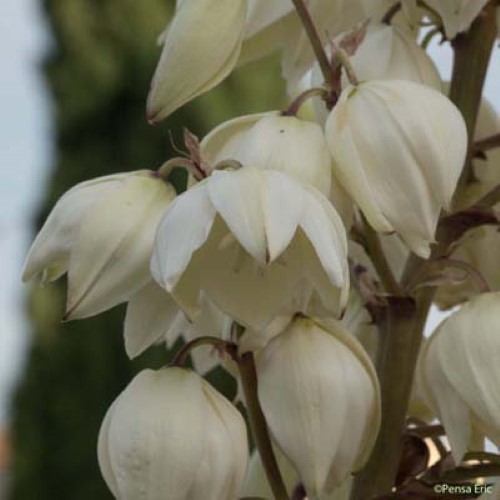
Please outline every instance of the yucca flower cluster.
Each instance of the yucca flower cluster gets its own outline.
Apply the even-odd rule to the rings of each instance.
[[[157,169],[129,171],[84,182],[72,188],[56,204],[29,251],[23,279],[39,276],[44,284],[67,274],[66,320],[91,317],[124,302],[128,303],[124,326],[124,346],[131,359],[157,343],[170,349],[180,335],[186,343],[167,368],[141,371],[108,410],[99,435],[98,456],[103,478],[118,500],[233,500],[246,497],[367,500],[391,493],[404,495],[417,486],[431,495],[435,470],[408,445],[412,438],[427,450],[427,436],[437,439],[443,465],[453,458],[458,470],[470,451],[483,452],[485,437],[500,446],[500,398],[498,373],[500,300],[496,279],[486,282],[497,253],[498,164],[490,140],[482,150],[473,143],[498,134],[498,117],[486,101],[478,111],[487,60],[470,60],[471,74],[455,72],[449,91],[418,38],[422,22],[458,47],[473,45],[476,30],[490,49],[496,36],[494,1],[280,0],[177,0],[174,16],[161,36],[162,50],[147,101],[147,119],[154,124],[221,82],[238,66],[279,50],[291,103],[287,109],[236,117],[218,126],[201,139],[186,131],[187,158],[169,158]],[[237,408],[202,377],[219,364],[238,380],[242,405]],[[467,302],[443,323],[419,351],[429,307],[435,300],[443,307]],[[168,178],[174,166],[189,169],[188,189],[177,193]],[[451,455],[434,431],[442,424],[451,446]],[[249,452],[247,422],[258,449]],[[463,81],[481,78],[481,85],[466,86]],[[194,369],[184,367],[190,353]],[[483,73],[473,74],[482,63]]]

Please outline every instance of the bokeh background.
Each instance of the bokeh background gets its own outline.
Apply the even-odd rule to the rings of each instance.
[[[148,87],[159,53],[156,38],[166,25],[172,10],[173,0],[3,0],[0,21],[0,255],[1,268],[0,289],[0,500],[111,499],[98,470],[95,450],[98,430],[107,407],[138,370],[145,366],[159,367],[169,359],[163,348],[154,348],[132,363],[126,358],[122,341],[123,306],[86,321],[62,324],[60,320],[65,298],[64,282],[41,289],[19,283],[23,259],[33,235],[59,196],[77,182],[114,172],[156,167],[173,153],[169,133],[179,142],[184,125],[200,136],[223,120],[242,114],[281,107],[286,101],[276,56],[240,69],[221,86],[177,112],[161,126],[152,128],[146,123],[144,107]],[[431,52],[444,76],[450,73],[451,53],[434,43]],[[487,94],[494,99],[500,85],[499,56],[497,50],[487,84]],[[429,329],[442,318],[434,311]],[[182,174],[175,179],[182,186]]]

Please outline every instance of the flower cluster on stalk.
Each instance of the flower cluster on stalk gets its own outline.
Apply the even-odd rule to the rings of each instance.
[[[188,343],[172,364],[158,371],[146,370],[138,374],[108,410],[99,435],[98,456],[103,477],[114,496],[121,500],[231,500],[251,495],[272,495],[283,499],[302,491],[311,498],[342,499],[350,496],[354,476],[365,465],[377,439],[383,412],[379,378],[373,365],[382,348],[388,296],[400,293],[408,300],[420,287],[439,286],[437,301],[443,308],[473,299],[438,328],[421,352],[410,407],[426,407],[425,419],[439,418],[450,440],[452,454],[458,463],[468,450],[483,446],[485,436],[500,444],[500,400],[496,356],[500,349],[496,316],[500,307],[498,293],[481,294],[473,279],[454,281],[441,269],[459,260],[462,268],[489,275],[491,247],[496,242],[496,227],[477,227],[438,256],[444,265],[434,273],[435,255],[443,213],[470,208],[499,183],[496,155],[473,159],[476,181],[457,192],[470,143],[462,113],[449,98],[432,60],[416,40],[423,17],[450,39],[464,35],[487,1],[403,1],[397,6],[386,0],[177,0],[174,16],[160,38],[162,49],[147,101],[147,118],[152,124],[168,118],[175,110],[219,84],[238,66],[278,50],[292,103],[288,109],[237,117],[219,125],[199,141],[192,133],[184,134],[189,157],[167,159],[158,170],[137,170],[87,181],[69,190],[56,204],[29,251],[23,277],[48,282],[67,274],[66,320],[88,318],[126,301],[124,344],[131,359],[157,343],[171,347],[180,335]],[[242,401],[259,450],[249,454],[245,421],[237,408],[201,377],[219,364],[239,380]],[[476,140],[498,132],[498,119],[491,106],[484,102],[477,126]],[[168,178],[173,166],[189,168],[188,189],[176,193]],[[431,264],[409,283],[403,270],[409,255]],[[191,351],[194,371],[181,366]],[[499,288],[496,270],[491,270],[494,290]]]

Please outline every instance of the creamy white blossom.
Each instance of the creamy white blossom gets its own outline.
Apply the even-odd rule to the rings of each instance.
[[[500,446],[500,387],[498,383],[500,376],[500,365],[498,361],[500,354],[500,293],[487,293],[474,298],[460,309],[442,322],[423,349],[421,356],[421,368],[417,373],[422,377],[422,387],[428,404],[437,413],[445,428],[455,461],[460,461],[467,450],[482,450],[485,436]]]
[[[281,172],[246,166],[236,171],[216,171],[210,176],[177,198],[159,226],[151,266],[152,274],[156,281],[169,292],[190,317],[195,317],[199,312],[203,297],[207,296],[218,308],[243,324],[258,329],[270,321],[284,308],[302,310],[313,290],[319,294],[324,305],[338,315],[346,303],[349,281],[346,234],[340,218],[331,204],[318,190]]]
[[[380,401],[378,381],[372,364],[362,347],[338,322],[327,329],[310,318],[296,318],[286,330],[272,340],[257,358],[258,388],[259,400],[274,440],[296,468],[309,494],[315,498],[323,492],[328,492],[343,482],[351,472],[358,470],[368,457],[377,435],[380,421]]]
[[[346,88],[327,120],[326,135],[334,161],[336,176],[361,209],[373,228],[380,232],[397,232],[413,252],[425,258],[430,255],[430,245],[434,240],[436,225],[442,208],[448,209],[464,163],[467,146],[467,135],[464,121],[458,109],[441,93],[429,87],[409,81],[395,80],[374,80]]]
[[[488,0],[426,0],[426,4],[433,9],[440,16],[448,39],[453,39],[460,33],[468,30],[473,21],[479,14],[483,8],[488,2]]]
[[[347,195],[336,179],[332,179],[332,161],[322,129],[316,123],[291,116],[282,116],[274,112],[239,117],[223,123],[211,131],[201,142],[201,151],[207,162],[213,165],[223,161],[232,160],[261,169],[282,171],[301,181],[312,185],[327,195],[341,217],[346,227],[350,227],[353,214],[352,200]]]
[[[248,449],[245,423],[237,409],[216,390],[194,372],[179,368],[167,368],[159,371],[145,370],[138,374],[125,390],[117,398],[107,412],[100,431],[98,445],[98,456],[101,472],[111,492],[118,500],[158,500],[166,498],[174,500],[233,500],[238,497],[246,469]]]
[[[245,24],[247,4],[245,0],[183,0],[178,5],[173,19],[164,36],[164,42],[161,56],[153,78],[147,104],[148,119],[153,122],[160,121],[189,101],[213,88],[230,74],[237,63],[245,30]]]
[[[59,199],[36,238],[28,254],[23,273],[24,281],[41,274],[42,282],[52,281],[68,273],[68,287],[65,319],[77,319],[95,315],[127,300],[151,281],[149,263],[158,222],[175,197],[175,190],[153,172],[145,170],[102,177],[76,185]]]

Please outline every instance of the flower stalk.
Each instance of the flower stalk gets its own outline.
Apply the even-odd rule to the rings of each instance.
[[[288,500],[288,494],[280,472],[272,446],[265,418],[262,411],[258,398],[257,387],[257,376],[254,356],[252,352],[247,352],[238,357],[238,363],[250,424],[251,430],[261,457],[268,480],[276,500]]]
[[[333,74],[332,67],[329,60],[313,20],[304,0],[292,0],[298,15],[302,23],[308,37],[310,41],[317,60],[326,83],[331,86],[333,80]]]

